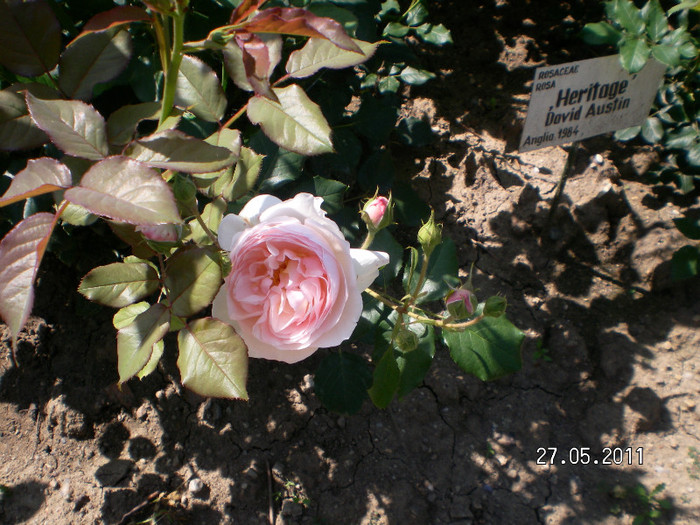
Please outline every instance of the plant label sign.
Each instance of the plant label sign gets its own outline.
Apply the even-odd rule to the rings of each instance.
[[[551,66],[541,67],[536,69],[526,121],[520,143],[519,151],[524,152],[550,146],[582,140],[589,137],[642,124],[647,117],[653,100],[667,66],[651,59],[640,72],[631,75],[621,67],[618,55],[614,55]]]

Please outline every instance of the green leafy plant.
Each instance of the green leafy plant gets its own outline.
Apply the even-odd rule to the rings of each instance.
[[[641,483],[631,487],[624,487],[618,485],[612,488],[611,493],[613,497],[622,503],[616,504],[610,509],[612,514],[619,515],[623,513],[623,507],[629,513],[634,515],[635,517],[632,523],[635,525],[653,525],[663,518],[664,513],[672,510],[672,503],[670,499],[666,498],[658,498],[659,494],[664,491],[665,487],[663,483],[657,485],[650,491]]]
[[[397,2],[257,0],[227,1],[150,0],[92,13],[83,2],[11,1],[0,4],[0,27],[6,52],[0,58],[0,148],[8,152],[5,194],[0,198],[5,226],[11,228],[0,243],[0,314],[9,326],[14,344],[32,309],[37,270],[47,248],[66,255],[62,243],[82,227],[113,233],[113,261],[87,271],[77,291],[92,301],[118,309],[112,321],[117,332],[118,384],[153,373],[165,350],[164,337],[176,331],[181,382],[200,395],[246,399],[248,348],[238,325],[215,318],[209,309],[231,271],[235,254],[220,245],[221,224],[252,226],[258,215],[242,215],[256,195],[275,193],[285,197],[309,192],[323,199],[323,213],[333,218],[349,241],[365,249],[389,254],[389,261],[368,293],[353,339],[374,345],[373,368],[359,354],[330,353],[316,372],[316,393],[330,409],[355,412],[368,396],[379,408],[408,393],[423,380],[436,351],[436,341],[445,343],[458,366],[486,381],[519,370],[523,333],[505,318],[506,298],[492,297],[478,304],[468,283],[460,285],[455,247],[407,183],[394,180],[388,147],[392,133],[407,144],[425,144],[431,136],[420,121],[402,120],[397,127],[398,85],[418,85],[432,78],[407,43],[408,35],[439,46],[451,42],[448,29],[430,24],[425,1],[414,0],[403,11]],[[417,246],[406,251],[392,235],[394,218],[404,227],[418,227]],[[357,200],[375,191],[367,206],[381,202],[381,218],[366,207],[357,214]],[[289,263],[286,259],[270,274],[277,285]],[[391,195],[378,198],[377,188]]]
[[[650,174],[652,182],[667,185],[673,184],[689,200],[696,200],[700,183],[700,131],[698,124],[700,109],[697,98],[699,85],[698,67],[700,60],[698,34],[700,15],[700,3],[696,1],[682,1],[665,12],[658,0],[648,0],[641,9],[630,0],[612,0],[605,3],[607,21],[587,24],[581,33],[585,41],[592,44],[605,44],[614,46],[619,50],[622,67],[635,74],[652,58],[668,66],[665,80],[659,91],[653,112],[643,125],[615,132],[616,139],[626,141],[639,136],[648,143],[658,145],[663,156],[660,166]],[[688,208],[684,216],[674,219],[675,225],[682,234],[693,242],[679,249],[672,257],[672,277],[677,280],[698,276],[700,256],[700,215]]]

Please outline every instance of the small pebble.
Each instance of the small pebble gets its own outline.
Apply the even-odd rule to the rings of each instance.
[[[58,481],[54,479],[49,483],[49,487],[53,490],[57,489],[60,485]]]
[[[71,497],[71,491],[70,482],[66,482],[61,486],[60,493],[64,500],[69,501],[70,501]]]
[[[146,420],[148,413],[148,407],[145,403],[139,407],[136,413],[136,417],[140,420]]]
[[[499,465],[504,466],[508,463],[509,459],[509,458],[504,455],[500,454],[498,454],[494,458]]]
[[[197,478],[194,478],[189,481],[188,486],[188,491],[193,494],[195,494],[199,492],[204,488],[204,484],[201,479]]]
[[[604,159],[602,155],[598,153],[594,155],[593,159],[597,164],[601,165],[604,163]]]

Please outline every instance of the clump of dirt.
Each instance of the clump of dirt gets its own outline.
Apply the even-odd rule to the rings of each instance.
[[[664,498],[670,503],[661,520],[687,525],[700,521],[700,412],[696,405],[700,388],[698,280],[677,284],[670,280],[668,262],[674,250],[686,243],[671,222],[680,213],[672,198],[654,194],[641,178],[658,154],[644,145],[620,146],[605,135],[582,143],[560,207],[551,212],[551,200],[568,151],[552,147],[523,154],[516,152],[533,66],[590,57],[591,51],[574,38],[584,21],[599,19],[599,8],[577,0],[543,8],[535,2],[442,2],[436,4],[433,16],[453,30],[455,45],[429,57],[441,80],[413,91],[402,112],[429,120],[438,140],[424,149],[392,151],[398,167],[426,196],[456,243],[464,275],[474,262],[478,295],[504,294],[509,302],[509,317],[527,332],[521,372],[487,385],[460,372],[442,347],[423,386],[382,412],[366,404],[358,415],[341,416],[327,412],[313,395],[313,374],[321,354],[295,365],[252,361],[248,402],[205,399],[179,387],[172,355],[152,376],[117,389],[112,311],[91,305],[74,293],[79,279],[49,256],[40,273],[35,314],[18,345],[19,368],[12,366],[6,329],[0,361],[0,481],[0,519],[7,523],[74,523],[136,523],[151,517],[188,523],[533,524],[595,523],[622,524],[651,511]],[[640,483],[648,493],[662,482],[666,488],[646,500],[634,492]]]

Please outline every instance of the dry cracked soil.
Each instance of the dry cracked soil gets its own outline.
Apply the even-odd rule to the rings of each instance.
[[[488,384],[461,373],[442,347],[422,386],[384,411],[366,404],[357,415],[341,416],[326,411],[314,396],[312,377],[322,353],[296,365],[253,361],[249,373],[250,402],[204,399],[178,387],[173,356],[168,358],[156,374],[116,390],[115,342],[110,310],[90,306],[74,292],[80,276],[48,257],[40,273],[34,314],[19,343],[19,368],[10,365],[8,331],[4,330],[0,355],[0,484],[9,489],[0,496],[0,521],[9,524],[256,523],[299,524],[627,524],[660,514],[654,523],[700,523],[700,410],[696,405],[700,388],[700,280],[673,283],[668,275],[671,253],[686,242],[671,223],[683,206],[698,206],[643,183],[643,176],[659,153],[647,145],[617,143],[608,135],[582,141],[560,206],[551,214],[551,199],[568,152],[553,146],[523,154],[517,152],[534,67],[594,56],[575,36],[583,23],[601,17],[596,2],[479,1],[466,3],[457,0],[434,2],[432,17],[452,29],[455,44],[441,50],[423,50],[439,79],[408,92],[401,114],[428,120],[437,138],[430,146],[412,150],[396,144],[391,150],[397,169],[426,197],[456,245],[463,276],[473,264],[479,295],[504,294],[509,302],[509,317],[526,332],[521,372]],[[369,348],[347,348],[367,355]],[[590,451],[590,464],[579,458]]]

